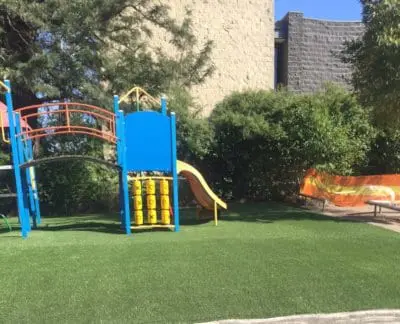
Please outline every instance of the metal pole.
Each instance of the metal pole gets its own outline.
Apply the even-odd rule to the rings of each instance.
[[[29,174],[27,169],[23,170],[25,176],[21,178],[23,193],[23,200],[25,212],[25,216],[27,220],[27,226],[29,232],[31,230],[30,219],[31,211],[30,207],[29,202],[30,195],[29,180]],[[22,130],[20,120],[20,115],[17,111],[15,114],[16,137],[19,156],[19,163],[22,164],[28,160],[28,153],[25,145],[22,139]],[[36,221],[33,217],[33,226],[36,227]],[[33,201],[30,202],[33,203]]]
[[[6,100],[8,116],[10,137],[12,154],[12,160],[13,166],[16,185],[17,201],[19,219],[21,226],[21,233],[23,238],[27,238],[29,230],[29,219],[26,218],[25,212],[25,208],[23,200],[23,192],[21,174],[19,164],[17,139],[16,138],[15,124],[11,91],[11,86],[9,80],[5,80],[5,83],[8,88],[5,96]]]
[[[119,111],[120,123],[121,127],[120,129],[121,147],[120,149],[122,166],[121,169],[122,187],[122,191],[119,196],[122,198],[123,204],[123,222],[125,226],[125,230],[126,234],[131,235],[131,223],[130,206],[129,197],[128,176],[127,165],[126,154],[125,131],[125,126],[124,115],[122,111]]]
[[[174,214],[174,218],[175,232],[178,232],[180,230],[179,207],[179,195],[178,197],[179,191],[178,184],[177,163],[177,159],[176,126],[176,117],[174,112],[172,112],[170,117],[171,125],[171,149],[172,165],[173,187],[173,198]]]

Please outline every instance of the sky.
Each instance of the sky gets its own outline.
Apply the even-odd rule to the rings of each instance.
[[[275,0],[275,20],[279,20],[285,16],[288,11],[299,11],[304,13],[304,17],[311,18],[333,20],[345,20],[356,21],[361,20],[361,6],[359,0],[334,0],[336,1],[328,0]]]

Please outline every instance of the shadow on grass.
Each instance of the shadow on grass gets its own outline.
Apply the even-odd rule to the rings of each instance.
[[[89,215],[75,216],[68,216],[42,217],[42,224],[32,231],[46,232],[67,231],[80,231],[95,232],[120,235],[125,234],[125,230],[121,225],[118,214],[106,214],[102,215],[94,214]],[[190,208],[181,211],[181,225],[200,225],[208,222],[210,220],[197,220],[195,215],[195,209]],[[172,231],[172,229],[166,228],[137,228],[132,229],[132,233],[155,232]],[[13,229],[13,233],[16,233],[15,237],[20,237],[19,232],[20,234],[21,229],[16,216],[11,219]],[[0,237],[5,238],[10,238],[10,235],[5,235],[9,231],[0,227]]]
[[[119,224],[113,224],[105,223],[100,221],[98,222],[90,221],[90,222],[59,224],[54,223],[39,225],[37,228],[33,228],[32,231],[83,231],[101,232],[102,233],[119,234],[124,233]],[[19,233],[21,230],[21,226],[13,226],[13,233]],[[0,238],[11,237],[10,235],[2,235],[11,232],[0,231]]]
[[[372,216],[366,213],[361,215],[351,214],[347,216],[333,217],[317,213],[319,212],[296,206],[271,202],[267,203],[262,203],[248,203],[244,204],[236,203],[232,203],[228,205],[228,210],[219,212],[219,220],[230,222],[272,223],[282,221],[298,221],[305,220],[339,222],[372,222],[388,224],[388,220]],[[35,231],[87,231],[114,234],[124,234],[125,230],[121,226],[118,215],[83,215],[85,216],[63,217],[57,217],[49,219],[47,223],[39,226]],[[183,208],[180,212],[180,224],[184,226],[192,226],[201,225],[213,222],[213,211],[203,211],[200,220],[196,216],[196,208]],[[156,228],[150,229],[142,228],[135,228],[132,233],[171,231],[173,229],[163,228]],[[18,225],[13,224],[13,232],[17,233],[21,230]],[[12,237],[4,235],[5,231],[0,228],[0,237]]]
[[[105,233],[112,234],[121,234],[125,231],[122,229],[120,224],[107,223],[100,221],[91,221],[78,223],[61,224],[57,224],[41,225],[34,231],[88,231]]]
[[[268,203],[248,203],[244,204],[234,203],[230,204],[229,210],[222,213],[220,219],[226,221],[232,221],[270,223],[289,220],[296,220],[298,221],[305,220],[339,222],[373,222],[385,224],[390,224],[389,219],[375,217],[371,214],[366,212],[361,214],[350,213],[345,216],[341,216],[333,217],[328,215],[324,215],[317,210],[311,210],[301,206],[297,206],[293,205],[276,203],[272,202]]]
[[[113,224],[108,224],[100,221],[98,222],[90,222],[80,223],[62,224],[58,225],[54,224],[46,226],[39,226],[35,231],[85,231],[98,232],[110,234],[125,234],[125,230],[119,223]],[[132,233],[159,232],[170,232],[174,230],[166,227],[162,228],[158,227],[152,228],[142,228],[138,227],[136,228],[132,228]],[[197,223],[193,222],[191,220],[187,222],[181,222],[181,225],[200,225],[209,221],[197,221]]]
[[[42,224],[32,231],[54,232],[59,231],[80,231],[95,232],[111,234],[119,234],[117,235],[125,234],[125,229],[122,227],[118,216],[112,214],[110,215],[88,215],[64,217],[53,217],[49,218],[45,217],[42,220]],[[197,220],[195,216],[195,209],[191,210],[185,210],[182,214],[180,225],[200,225],[209,222],[209,220]],[[159,232],[172,231],[172,229],[166,228],[137,228],[132,229],[132,233],[155,232]],[[14,233],[20,233],[21,228],[14,219],[13,230]],[[6,230],[0,229],[0,237],[7,237],[1,234],[6,233]]]
[[[0,239],[10,239],[21,238],[20,231],[19,233],[20,228],[17,226],[12,226],[11,232],[7,227],[1,225],[0,226]]]
[[[12,234],[11,233],[17,233],[14,228],[11,232],[7,229],[1,229],[0,227],[0,238],[11,238],[15,236]],[[6,235],[7,234],[9,235]]]

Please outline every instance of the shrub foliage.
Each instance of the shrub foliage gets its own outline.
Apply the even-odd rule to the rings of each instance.
[[[214,148],[211,166],[219,176],[216,183],[227,197],[235,199],[247,198],[254,199],[276,199],[297,190],[299,181],[308,168],[312,167],[335,173],[350,174],[364,164],[375,132],[369,122],[368,112],[361,107],[353,96],[343,90],[329,86],[319,93],[312,95],[297,95],[286,92],[258,91],[250,91],[233,94],[218,104],[211,117],[214,133]]]

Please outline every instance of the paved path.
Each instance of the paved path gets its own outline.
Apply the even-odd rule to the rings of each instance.
[[[342,313],[324,314],[303,315],[253,320],[225,320],[203,323],[204,324],[281,324],[285,323],[290,324],[354,324],[378,324],[382,323],[389,324],[400,324],[400,310],[370,310],[368,311],[363,311]]]
[[[373,207],[368,205],[364,206],[356,207],[338,207],[328,204],[322,213],[320,206],[315,205],[309,202],[304,207],[311,211],[315,212],[319,214],[323,214],[327,216],[334,217],[367,223],[373,225],[380,227],[400,233],[400,212],[394,211],[387,209],[382,209],[382,213],[374,217],[373,214]]]

